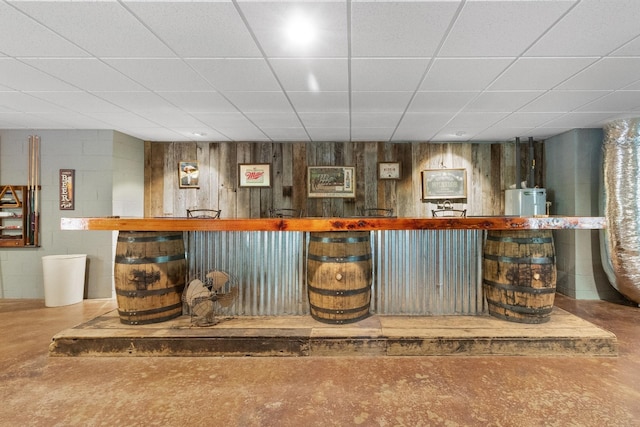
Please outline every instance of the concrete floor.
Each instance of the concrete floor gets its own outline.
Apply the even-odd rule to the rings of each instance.
[[[407,356],[285,357],[49,357],[48,348],[52,337],[59,332],[112,310],[116,302],[109,300],[88,300],[72,306],[45,308],[42,300],[0,300],[0,319],[4,332],[0,338],[0,426],[177,426],[190,425],[223,426],[589,426],[640,426],[640,308],[601,301],[577,301],[558,295],[557,306],[614,333],[618,340],[618,357],[568,356],[557,357],[501,356]]]

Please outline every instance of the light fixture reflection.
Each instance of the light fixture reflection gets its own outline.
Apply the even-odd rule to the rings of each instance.
[[[312,43],[316,36],[315,26],[313,24],[312,20],[300,13],[296,13],[291,16],[285,30],[288,39],[293,45],[300,46],[307,46]]]

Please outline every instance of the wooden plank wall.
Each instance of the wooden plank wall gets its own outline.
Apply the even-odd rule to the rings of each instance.
[[[397,216],[429,217],[435,204],[421,200],[421,169],[465,168],[467,172],[467,199],[455,201],[454,206],[467,208],[468,215],[501,215],[504,211],[504,190],[515,183],[515,144],[423,143],[342,142],[295,143],[245,142],[145,142],[145,217],[184,217],[188,208],[220,209],[222,218],[252,218],[267,217],[270,207],[304,209],[305,216],[358,216],[364,208],[379,207],[392,208]],[[326,198],[306,198],[306,167],[323,165],[356,166],[356,199]],[[272,167],[272,187],[264,188],[238,188],[238,163],[270,163]],[[199,188],[179,188],[178,165],[179,161],[198,161],[200,170]],[[399,161],[403,167],[401,180],[378,180],[377,175],[377,164],[382,161]],[[536,186],[543,187],[543,143],[535,142]],[[521,162],[524,174],[530,164],[524,162],[529,151],[521,148]]]

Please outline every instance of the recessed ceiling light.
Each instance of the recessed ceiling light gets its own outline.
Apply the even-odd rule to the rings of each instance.
[[[193,135],[199,137],[203,137],[207,135],[206,133],[198,132],[193,132]]]
[[[288,40],[293,44],[299,46],[307,46],[314,40],[316,35],[315,28],[312,21],[306,16],[300,13],[296,13],[290,17],[289,22],[285,29]]]

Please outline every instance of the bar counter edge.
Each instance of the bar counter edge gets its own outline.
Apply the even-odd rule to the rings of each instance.
[[[280,218],[218,219],[186,218],[96,217],[61,218],[61,230],[162,231],[296,231],[300,232],[397,230],[436,230],[457,229],[480,230],[527,230],[550,229],[605,229],[605,217],[550,216],[545,217],[488,216],[471,217],[412,218],[368,217]]]

